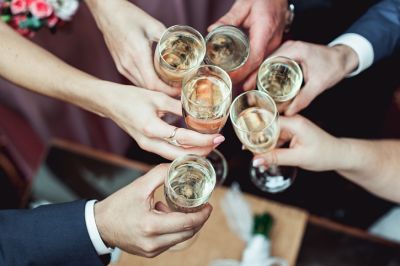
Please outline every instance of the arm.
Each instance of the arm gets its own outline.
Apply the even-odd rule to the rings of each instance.
[[[154,192],[163,182],[167,174],[168,166],[164,164],[156,167],[145,175],[103,200],[94,205],[94,216],[96,231],[107,246],[118,247],[131,254],[148,257],[154,257],[174,245],[190,238],[201,229],[211,213],[212,207],[207,205],[199,211],[194,213],[183,213],[173,212],[161,202],[154,202]],[[48,205],[31,210],[7,211],[0,211],[0,265],[32,265],[51,266],[55,265],[70,266],[80,265],[85,266],[91,266],[102,265],[107,262],[108,257],[99,257],[92,243],[94,234],[88,232],[90,224],[85,213],[85,200],[71,203]]]
[[[400,48],[400,0],[383,0],[372,7],[347,30],[345,34],[356,34],[362,37],[373,46],[372,59],[370,63],[375,62],[393,53],[395,49]],[[352,46],[353,45],[345,40],[337,43],[341,43]],[[353,49],[359,50],[358,45],[356,45]],[[370,66],[367,64],[364,69]]]
[[[89,111],[102,115],[111,119],[136,140],[141,148],[158,154],[166,158],[171,159],[186,153],[206,154],[225,139],[219,134],[207,135],[184,129],[179,129],[176,134],[176,138],[180,144],[185,145],[185,148],[172,145],[164,140],[174,132],[174,127],[164,122],[160,117],[167,112],[181,115],[181,105],[179,101],[171,98],[159,92],[155,92],[131,86],[126,86],[100,80],[66,64],[48,52],[19,36],[3,23],[0,22],[0,35],[2,39],[0,43],[0,76],[16,84],[38,93],[59,99],[81,107]]]
[[[398,174],[400,170],[400,140],[363,140],[340,138],[336,138],[330,135],[305,118],[298,116],[293,117],[281,117],[281,138],[285,141],[290,141],[290,148],[278,148],[268,153],[256,156],[253,162],[256,166],[264,164],[277,164],[293,166],[297,166],[307,170],[316,171],[327,171],[332,170],[336,171],[351,181],[363,187],[372,193],[384,198],[400,203],[400,195],[398,192],[400,188],[400,179]]]
[[[104,257],[104,262],[97,254],[92,244],[87,231],[84,217],[85,201],[77,201],[72,203],[48,205],[31,210],[20,210],[0,211],[0,251],[0,265],[41,265],[45,266],[56,265],[69,266],[78,265],[89,266],[104,265],[108,259]]]
[[[305,78],[305,84],[299,94],[289,106],[285,113],[290,116],[297,113],[308,106],[317,96],[346,77],[355,76],[372,65],[372,64],[380,59],[393,53],[395,49],[400,47],[400,0],[384,0],[369,9],[366,14],[357,21],[348,29],[346,33],[340,36],[330,43],[328,47],[302,42],[287,42],[275,52],[277,54],[293,58],[301,64]],[[255,74],[250,80],[255,80],[256,76]]]

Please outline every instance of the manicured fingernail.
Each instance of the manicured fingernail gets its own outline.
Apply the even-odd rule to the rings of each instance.
[[[266,161],[262,158],[258,158],[254,159],[252,164],[253,164],[254,167],[258,167],[264,164],[265,162]]]
[[[216,137],[213,141],[214,144],[221,144],[225,139],[225,137],[223,136],[220,136]]]

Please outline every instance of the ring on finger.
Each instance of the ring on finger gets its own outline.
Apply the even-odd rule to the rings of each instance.
[[[176,137],[176,134],[179,128],[177,127],[175,127],[173,131],[169,137],[164,138],[164,140],[165,140],[169,143],[176,146],[181,146],[181,145],[175,137]]]

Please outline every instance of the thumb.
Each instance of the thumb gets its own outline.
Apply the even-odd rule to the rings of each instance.
[[[271,151],[267,153],[263,154],[256,155],[253,159],[253,166],[258,167],[256,166],[267,165],[276,165],[293,166],[297,166],[299,163],[299,158],[301,158],[294,149],[288,148],[279,148]]]
[[[169,164],[161,164],[151,169],[148,173],[141,177],[141,181],[143,189],[149,194],[155,190],[164,183],[165,178],[166,178],[169,166]]]
[[[300,91],[293,101],[288,107],[286,110],[285,115],[291,116],[296,114],[305,108],[320,94],[320,90],[315,86],[314,86],[308,82]]]
[[[245,19],[248,15],[250,11],[251,7],[251,4],[247,3],[251,1],[245,1],[237,0],[233,5],[231,9],[222,17],[216,22],[208,27],[208,31],[211,31],[217,27],[223,25],[229,25],[240,26]]]

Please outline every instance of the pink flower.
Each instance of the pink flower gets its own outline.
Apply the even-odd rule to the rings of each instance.
[[[49,28],[53,28],[58,23],[59,19],[56,15],[55,16],[54,14],[50,16],[47,20],[47,24]]]
[[[12,0],[11,3],[10,7],[12,14],[16,15],[17,14],[23,13],[27,11],[27,4],[25,0]]]
[[[53,9],[51,5],[50,5],[44,0],[30,0],[28,4],[29,4],[29,10],[32,14],[33,15],[39,18],[44,18],[48,17],[53,13]]]

